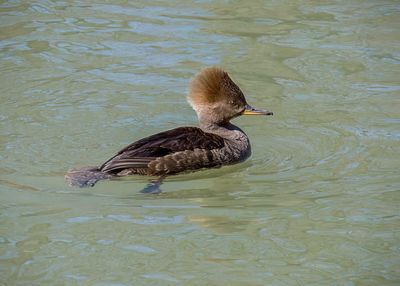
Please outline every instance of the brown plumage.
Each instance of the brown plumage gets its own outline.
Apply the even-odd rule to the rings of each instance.
[[[233,118],[243,114],[264,115],[272,115],[272,112],[255,109],[248,105],[242,92],[225,71],[219,68],[214,67],[205,69],[198,74],[191,82],[188,97],[188,101],[196,112],[200,123],[200,127],[181,127],[159,133],[139,140],[122,149],[114,156],[97,168],[86,168],[78,170],[72,170],[66,174],[66,179],[70,185],[82,187],[87,186],[93,186],[98,180],[111,178],[115,176],[122,176],[135,174],[144,175],[163,176],[175,174],[180,172],[231,164],[245,160],[251,153],[250,144],[248,138],[244,132],[229,122]]]
[[[135,142],[121,150],[113,157],[104,163],[99,169],[104,172],[108,173],[117,174],[122,170],[126,173],[135,174],[158,175],[165,175],[191,169],[195,169],[208,166],[215,166],[218,164],[201,156],[210,156],[209,151],[215,149],[219,149],[224,147],[224,140],[217,135],[210,133],[204,133],[201,129],[194,127],[181,127],[153,135]],[[191,156],[190,162],[184,161],[185,153]]]

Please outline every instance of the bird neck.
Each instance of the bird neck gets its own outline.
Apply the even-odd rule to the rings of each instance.
[[[238,127],[236,125],[232,124],[229,122],[217,124],[217,123],[206,121],[200,121],[200,128],[205,132],[216,134],[222,137],[227,139],[231,139],[236,136],[237,133],[241,133],[246,137],[247,137],[245,133]]]

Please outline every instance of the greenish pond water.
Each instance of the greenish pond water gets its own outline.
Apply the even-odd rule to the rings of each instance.
[[[351,1],[131,1],[0,1],[0,285],[378,285],[399,285],[400,281],[400,6],[398,1]],[[166,180],[161,195],[140,194],[148,178],[134,177],[102,182],[90,189],[75,189],[66,185],[63,177],[68,168],[100,164],[124,146],[144,136],[183,125],[197,125],[196,116],[184,99],[190,78],[202,68],[214,65],[225,67],[244,92],[250,105],[275,111],[273,118],[243,117],[234,120],[251,138],[253,156],[243,164],[173,177]]]

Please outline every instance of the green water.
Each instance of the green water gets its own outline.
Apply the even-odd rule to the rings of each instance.
[[[399,285],[400,281],[400,96],[400,5],[398,1],[351,1],[186,1],[79,1],[0,1],[0,285],[347,285]],[[244,91],[250,104],[274,111],[273,118],[243,117],[234,120],[251,138],[253,156],[243,164],[168,178],[160,195],[139,194],[148,178],[134,178],[102,182],[92,189],[73,189],[64,184],[63,174],[72,167],[100,164],[122,147],[144,136],[179,126],[196,124],[195,114],[184,100],[190,78],[202,68],[214,65],[223,66]]]

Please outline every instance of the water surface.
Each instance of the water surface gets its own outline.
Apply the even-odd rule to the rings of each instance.
[[[353,1],[323,1],[203,1],[189,2],[107,1],[102,4],[92,1],[3,1],[0,5],[0,193],[0,285],[398,285],[400,281],[400,239],[399,228],[400,80],[400,6],[397,1]],[[190,78],[202,68],[214,65],[223,66],[238,83],[253,106],[274,110],[275,116],[268,118],[247,117],[234,120],[251,137],[253,156],[244,164],[173,177],[167,180],[160,195],[139,194],[148,179],[138,177],[100,183],[92,189],[73,189],[64,184],[63,174],[71,167],[100,164],[125,145],[144,136],[182,125],[196,125],[196,116],[184,99]]]

